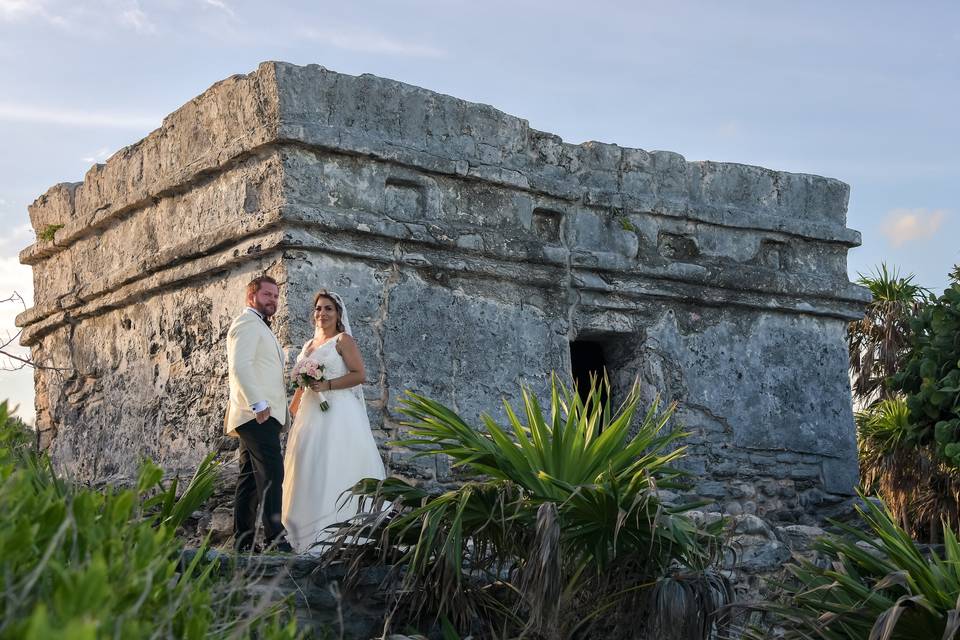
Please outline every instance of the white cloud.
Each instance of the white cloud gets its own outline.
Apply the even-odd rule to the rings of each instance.
[[[0,19],[13,21],[40,14],[44,9],[41,2],[37,0],[0,0]]]
[[[7,255],[0,258],[0,299],[5,299],[14,292],[19,293],[29,308],[33,303],[32,269],[28,266],[20,264],[17,256]],[[15,311],[14,315],[23,311],[22,307]]]
[[[0,0],[0,21],[15,22],[32,18],[40,18],[56,25],[61,26],[65,26],[66,20],[61,16],[48,11],[46,0]]]
[[[94,153],[88,156],[81,158],[81,161],[88,164],[94,164],[103,162],[112,154],[111,150],[105,147],[102,147]]]
[[[23,357],[29,356],[29,349],[20,346],[16,336],[18,330],[15,326],[15,316],[33,305],[32,273],[30,267],[20,264],[18,258],[12,256],[0,257],[0,345],[12,339],[12,343],[4,349],[10,353]],[[19,362],[0,355],[0,401],[9,399],[11,407],[18,405],[17,414],[27,422],[33,422],[35,415],[34,409],[33,372],[28,366],[16,371],[7,370],[21,366]],[[24,299],[22,303],[18,300],[8,300],[15,291]],[[19,234],[24,233],[24,228],[18,227],[15,231]],[[29,225],[24,226],[29,231]]]
[[[415,57],[443,57],[446,53],[432,46],[399,41],[379,33],[364,30],[342,29],[323,29],[305,28],[299,32],[301,37],[320,42],[333,47],[345,50],[367,53],[386,54]]]
[[[888,239],[893,247],[900,247],[910,242],[927,239],[933,237],[939,229],[947,215],[947,211],[942,209],[928,211],[919,207],[918,209],[895,209],[888,212],[881,225],[880,230]]]
[[[7,400],[9,409],[28,424],[34,424],[36,418],[34,400],[35,396],[33,384],[33,371],[29,366],[22,369],[14,371],[0,370],[0,389],[4,390],[0,396],[0,401]]]
[[[135,2],[121,12],[121,23],[133,28],[137,32],[143,34],[151,34],[156,32],[156,28],[147,15],[139,6],[139,2]]]
[[[127,129],[141,129],[158,127],[163,117],[157,116],[84,111],[59,108],[51,108],[9,103],[0,103],[0,121],[23,122],[91,127]]]
[[[213,7],[224,12],[232,18],[236,18],[236,15],[232,8],[223,0],[204,0],[205,4],[209,6]]]
[[[7,233],[0,237],[0,259],[4,259],[17,256],[21,250],[34,243],[35,238],[32,226],[28,223],[15,227]],[[3,274],[0,272],[0,286],[5,283]],[[25,272],[21,270],[20,273],[25,273],[29,274],[29,268],[24,266]],[[0,288],[0,297],[4,297],[4,290]],[[14,272],[11,268],[7,272]]]

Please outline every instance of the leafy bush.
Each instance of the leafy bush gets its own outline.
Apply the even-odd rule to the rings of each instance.
[[[341,530],[330,561],[348,558],[353,569],[372,563],[385,563],[400,568],[402,607],[412,620],[424,614],[448,618],[462,631],[483,619],[500,634],[527,632],[550,638],[595,636],[612,637],[704,638],[725,623],[718,610],[733,597],[728,581],[710,568],[718,548],[719,521],[702,530],[682,513],[698,505],[671,507],[660,503],[655,489],[674,487],[682,474],[669,465],[683,455],[683,447],[674,448],[682,434],[666,427],[673,407],[659,414],[655,404],[636,426],[633,419],[640,398],[637,385],[617,412],[601,399],[608,390],[594,384],[585,400],[553,378],[549,416],[526,387],[522,390],[524,422],[507,403],[508,426],[502,427],[488,416],[482,416],[483,430],[470,425],[448,407],[410,392],[402,405],[411,437],[398,444],[421,448],[423,455],[445,454],[469,479],[460,488],[433,494],[399,479],[360,481],[353,492],[374,503],[373,514]],[[378,508],[386,500],[394,505],[388,518]]]
[[[5,402],[0,405],[0,564],[3,585],[0,600],[0,639],[35,640],[50,638],[185,638],[190,639],[235,637],[296,638],[295,626],[283,624],[278,607],[252,613],[244,608],[244,590],[219,578],[217,561],[206,561],[202,550],[188,563],[181,562],[182,546],[174,534],[178,526],[208,498],[213,488],[216,466],[208,456],[179,498],[176,483],[164,487],[161,470],[149,462],[142,466],[136,488],[99,491],[67,485],[56,476],[47,458],[32,451],[30,434],[9,413]]]
[[[913,336],[910,351],[902,371],[892,378],[891,387],[905,394],[914,431],[912,439],[920,444],[933,444],[938,454],[952,467],[960,467],[960,283],[955,282],[939,297],[933,296],[912,324]]]
[[[918,444],[912,441],[913,429],[905,399],[895,398],[879,402],[856,416],[858,448],[862,485],[867,493],[879,493],[899,524],[916,539],[934,542],[939,540],[941,520],[950,528],[960,523],[960,471],[945,464],[931,445]]]
[[[779,602],[761,607],[773,614],[773,622],[786,630],[782,638],[793,639],[819,638],[825,640],[875,639],[880,640],[923,640],[955,638],[960,627],[960,544],[952,531],[945,527],[944,556],[935,552],[925,553],[902,528],[896,526],[891,512],[866,500],[865,506],[857,509],[866,529],[837,523],[843,534],[826,536],[815,543],[815,548],[829,560],[826,567],[807,562],[788,566],[794,579],[787,584]]]

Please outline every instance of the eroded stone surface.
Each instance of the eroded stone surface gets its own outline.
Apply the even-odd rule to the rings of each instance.
[[[408,388],[438,398],[473,421],[482,410],[502,418],[501,398],[516,399],[518,381],[543,392],[553,370],[569,375],[571,341],[593,342],[606,360],[618,400],[637,376],[647,402],[659,394],[680,404],[675,419],[691,432],[686,465],[696,483],[689,493],[715,500],[727,512],[805,523],[835,507],[856,483],[856,463],[843,334],[846,321],[858,316],[867,295],[846,278],[846,252],[860,237],[844,226],[848,187],[837,180],[734,164],[687,161],[679,154],[598,143],[570,144],[495,109],[374,76],[351,77],[314,66],[265,63],[253,73],[224,80],[166,118],[161,128],[89,171],[83,183],[55,186],[29,209],[36,231],[63,224],[53,238],[23,250],[20,260],[33,266],[37,304],[17,319],[37,361],[65,369],[36,373],[38,428],[56,458],[82,480],[130,474],[141,456],[153,456],[171,469],[190,469],[209,449],[231,449],[220,433],[226,394],[223,337],[231,318],[242,308],[243,285],[264,270],[283,282],[276,326],[291,360],[309,335],[312,294],[323,286],[344,294],[368,369],[367,404],[390,471],[429,484],[456,480],[445,460],[424,459],[385,443],[403,434],[397,403]]]
[[[385,623],[396,597],[397,579],[387,580],[387,567],[367,568],[361,571],[351,589],[346,586],[342,566],[325,566],[316,557],[288,555],[245,555],[236,557],[210,551],[210,557],[221,557],[222,568],[240,577],[251,595],[273,601],[289,598],[301,627],[311,627],[321,635],[324,630],[348,639],[378,637],[385,630]],[[741,606],[769,601],[776,593],[780,583],[789,577],[785,565],[811,562],[826,567],[827,559],[814,548],[814,542],[827,532],[816,527],[797,525],[781,526],[750,515],[725,517],[725,549],[720,561],[722,573],[731,581],[737,606],[731,611],[735,629],[747,622],[749,611]],[[698,522],[714,522],[726,516],[718,512],[691,511],[690,515]],[[766,623],[758,618],[752,621],[763,628]],[[192,552],[186,552],[185,559],[192,559]]]

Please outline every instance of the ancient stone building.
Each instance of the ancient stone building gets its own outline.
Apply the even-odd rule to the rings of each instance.
[[[678,154],[590,142],[574,146],[495,109],[373,76],[350,77],[318,67],[266,62],[250,75],[226,78],[166,118],[159,129],[90,170],[82,183],[55,185],[29,209],[40,239],[20,259],[33,267],[36,305],[17,319],[37,361],[67,370],[36,372],[38,428],[56,458],[79,477],[100,479],[129,473],[143,455],[172,468],[190,468],[210,449],[223,447],[222,416],[226,399],[225,332],[243,305],[244,284],[263,271],[283,282],[277,332],[293,358],[310,334],[311,293],[322,286],[340,291],[347,301],[368,369],[367,405],[390,468],[396,473],[443,482],[451,477],[444,460],[417,460],[385,443],[398,435],[396,404],[406,388],[429,394],[471,418],[486,409],[498,416],[501,396],[515,398],[518,380],[542,391],[552,370],[568,375],[606,365],[614,381],[614,401],[638,375],[649,399],[659,392],[680,402],[678,418],[690,432],[688,464],[700,492],[730,509],[794,519],[851,492],[857,474],[844,340],[845,323],[860,314],[867,295],[847,280],[846,254],[860,236],[844,226],[848,187],[836,180],[735,164],[687,161]]]

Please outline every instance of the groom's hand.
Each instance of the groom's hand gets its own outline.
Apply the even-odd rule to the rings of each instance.
[[[268,407],[263,410],[255,414],[255,418],[258,424],[262,424],[267,421],[270,417],[271,411],[269,407]]]

